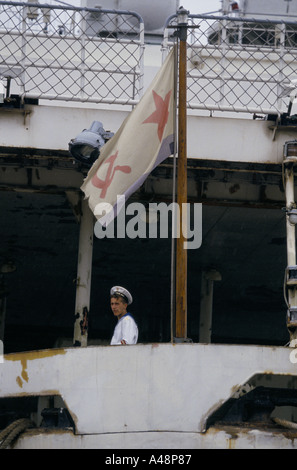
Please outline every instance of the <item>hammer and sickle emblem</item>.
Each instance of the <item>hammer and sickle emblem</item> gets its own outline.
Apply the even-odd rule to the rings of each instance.
[[[127,165],[118,165],[114,166],[115,161],[118,156],[118,150],[115,154],[110,156],[104,163],[108,163],[109,164],[105,180],[98,178],[97,174],[94,175],[91,181],[94,186],[102,190],[99,197],[104,198],[106,195],[106,193],[112,181],[116,171],[120,171],[127,174],[132,172],[131,171],[131,167]]]

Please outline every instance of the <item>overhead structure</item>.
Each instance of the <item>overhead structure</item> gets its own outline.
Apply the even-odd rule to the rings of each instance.
[[[98,14],[93,12],[94,13],[89,14],[86,20],[88,25],[87,30],[88,34],[100,35],[102,31],[113,33],[116,32],[115,26],[106,15],[100,13],[100,9],[130,11],[138,13],[144,21],[146,38],[162,37],[166,20],[169,16],[174,15],[179,7],[180,0],[162,0],[162,2],[155,0],[148,2],[142,2],[138,0],[81,0],[81,6],[89,8],[98,8]],[[128,23],[124,26],[128,31],[129,25]],[[116,21],[121,22],[120,16]],[[134,22],[131,18],[130,22]],[[121,29],[123,29],[123,25],[121,25]]]

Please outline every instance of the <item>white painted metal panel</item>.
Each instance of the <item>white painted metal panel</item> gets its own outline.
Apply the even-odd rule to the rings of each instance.
[[[256,374],[280,374],[297,375],[297,367],[290,360],[290,349],[279,347],[244,346],[204,344],[188,344],[174,345],[161,343],[156,344],[121,347],[108,346],[51,350],[7,355],[0,367],[0,397],[6,397],[30,395],[61,395],[75,422],[77,434],[95,434],[99,433],[149,431],[204,432],[208,416],[232,395],[240,385]]]
[[[296,131],[289,128],[276,133],[275,137],[272,129],[273,123],[268,121],[258,121],[250,119],[226,118],[188,115],[188,157],[215,160],[242,162],[279,163],[283,160],[283,146],[285,142],[296,139]],[[80,133],[84,128],[88,128],[95,119],[102,122],[105,129],[116,132],[120,126],[130,110],[114,110],[110,109],[45,106],[31,106],[26,108],[27,112],[0,110],[0,125],[1,129],[0,142],[0,147],[33,148],[56,150],[67,150],[69,141]]]

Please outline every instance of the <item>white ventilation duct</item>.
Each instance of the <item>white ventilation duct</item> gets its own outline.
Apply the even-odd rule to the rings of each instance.
[[[159,35],[163,34],[164,25],[167,18],[172,15],[175,14],[179,7],[180,0],[153,0],[149,1],[143,0],[144,1],[136,0],[82,0],[81,7],[92,8],[100,7],[103,9],[114,10],[124,10],[133,11],[139,14],[144,21],[145,33]],[[100,19],[100,13],[97,15],[92,15],[92,28],[96,31],[96,22],[98,23],[98,27],[102,26],[102,21],[104,21],[102,17]]]

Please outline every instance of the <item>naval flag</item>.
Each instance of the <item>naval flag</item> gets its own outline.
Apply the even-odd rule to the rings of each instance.
[[[121,208],[115,207],[120,196],[124,201],[139,188],[155,167],[168,157],[174,153],[174,120],[175,112],[174,79],[174,48],[173,48],[149,87],[137,105],[125,120],[113,137],[102,147],[100,155],[91,168],[81,188],[88,200],[89,207],[102,224],[102,211],[95,208],[101,207],[105,204],[113,208],[113,214],[117,214]]]

